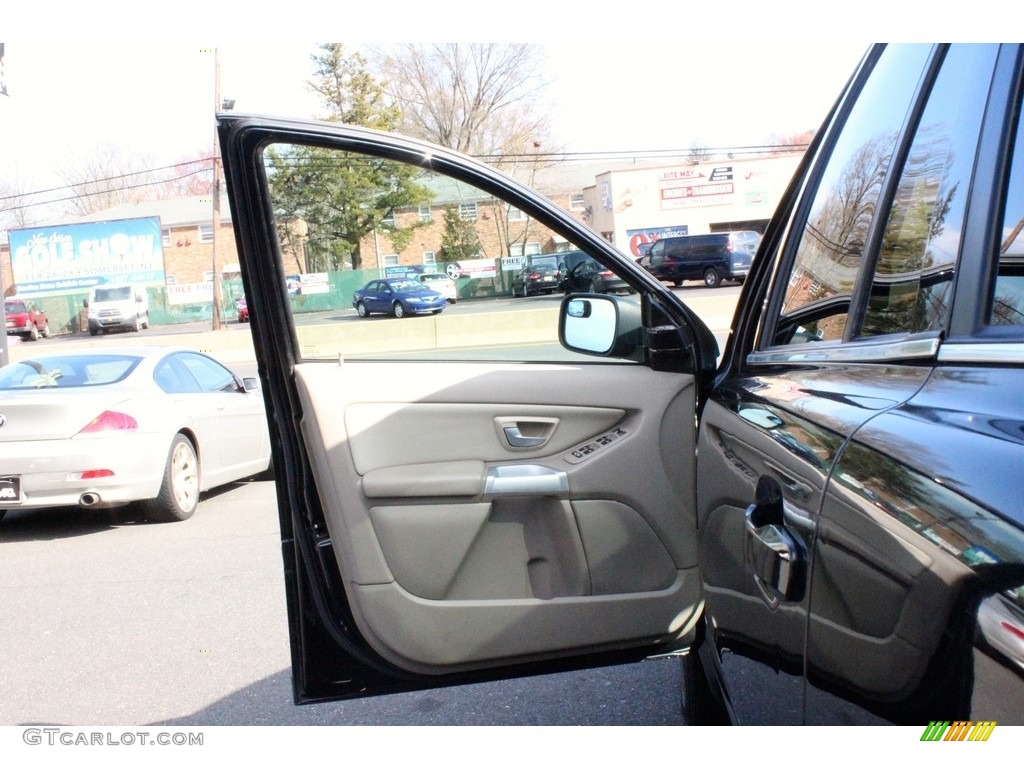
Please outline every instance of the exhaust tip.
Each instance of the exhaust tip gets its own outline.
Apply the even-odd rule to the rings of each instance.
[[[83,507],[89,507],[98,504],[101,500],[99,494],[92,492],[86,492],[81,495],[79,501],[79,505]]]

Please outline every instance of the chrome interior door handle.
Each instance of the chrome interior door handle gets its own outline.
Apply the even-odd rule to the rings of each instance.
[[[549,441],[556,431],[559,421],[557,417],[525,415],[523,416],[507,416],[495,417],[494,421],[496,430],[499,438],[507,449],[516,450],[526,450],[535,449],[544,445]]]
[[[507,441],[512,447],[521,448],[528,448],[541,446],[546,442],[548,438],[544,436],[536,437],[524,436],[517,424],[503,427],[504,434]]]

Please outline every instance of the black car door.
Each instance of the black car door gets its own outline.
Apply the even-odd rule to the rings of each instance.
[[[1019,50],[994,46],[909,46],[875,50],[824,132],[805,172],[768,231],[758,257],[778,263],[772,282],[758,269],[740,301],[769,307],[759,324],[740,316],[722,380],[704,411],[699,448],[701,559],[709,631],[702,655],[723,678],[734,717],[741,722],[880,723],[926,724],[931,720],[1020,721],[1022,686],[1009,639],[1019,627],[1022,544],[1019,503],[1002,492],[996,468],[1020,465],[1019,407],[1010,404],[1020,385],[1019,353],[1000,347],[1001,365],[987,364],[995,337],[1012,338],[1006,329],[991,328],[993,255],[1019,218],[1020,205],[994,227],[1007,171],[983,148],[1005,146],[1019,103]],[[1005,306],[1017,306],[1009,270],[1006,276]],[[757,482],[757,504],[746,506],[749,489]]]
[[[362,695],[640,658],[688,649],[700,619],[701,587],[697,564],[694,456],[698,402],[713,370],[717,346],[707,329],[667,290],[568,214],[482,165],[432,146],[347,126],[269,120],[232,114],[219,117],[219,127],[255,347],[271,422],[284,553],[296,696],[299,701]],[[336,248],[329,238],[348,236],[324,212],[343,207],[316,187],[314,171],[332,167],[373,171],[380,187],[409,190],[411,218],[426,194],[438,208],[468,199],[489,215],[510,205],[530,216],[531,237],[543,228],[620,272],[644,297],[611,302],[619,316],[644,320],[602,357],[575,355],[558,343],[559,311],[557,303],[516,302],[500,313],[440,315],[372,323],[301,324],[280,276],[303,268],[297,261],[317,247],[319,264]],[[364,255],[387,247],[382,231],[367,234]],[[388,200],[400,228],[406,219],[395,193]],[[372,189],[357,203],[369,212],[375,203]],[[309,239],[296,244],[297,218]],[[487,292],[486,269],[474,291]],[[295,183],[308,163],[310,179]]]

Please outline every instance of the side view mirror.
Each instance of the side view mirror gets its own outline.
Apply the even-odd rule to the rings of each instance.
[[[631,359],[639,362],[644,360],[640,304],[635,298],[593,294],[575,294],[564,298],[561,305],[559,321],[559,341],[566,349],[583,354]]]

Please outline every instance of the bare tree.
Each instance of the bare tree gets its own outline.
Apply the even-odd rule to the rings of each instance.
[[[461,152],[497,160],[507,156],[527,153],[538,143],[548,143],[550,129],[548,116],[538,111],[537,98],[546,84],[542,74],[542,54],[539,46],[524,44],[470,43],[427,44],[406,44],[376,52],[378,64],[394,103],[402,111],[398,130]]]
[[[771,149],[771,154],[781,154],[805,150],[813,139],[816,133],[812,128],[801,132],[781,133],[774,133],[769,135],[764,141]]]
[[[58,165],[56,172],[71,192],[65,200],[68,214],[83,215],[127,203],[138,202],[152,196],[151,186],[160,181],[151,164],[144,158],[126,156],[118,147],[108,144],[98,146],[86,155],[70,158]]]
[[[16,178],[0,179],[0,231],[30,227],[39,219],[36,214],[43,203],[37,200],[35,195],[28,190],[24,181]]]
[[[213,164],[213,148],[202,151],[196,156],[183,157],[169,167],[161,169],[159,175],[160,180],[154,184],[150,197],[181,197],[210,195],[212,190]]]

